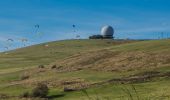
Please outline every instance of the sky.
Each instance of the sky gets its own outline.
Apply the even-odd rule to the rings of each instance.
[[[102,27],[106,25],[110,25],[114,28],[115,32],[114,36],[118,39],[124,39],[128,38],[135,39],[152,39],[165,38],[170,37],[170,4],[170,0],[0,0],[0,51],[3,51],[22,47],[25,45],[31,45],[51,41],[69,39],[75,39],[78,34],[81,39],[87,39],[90,35],[99,34]],[[28,41],[22,43],[22,39],[27,39]],[[6,41],[9,39],[13,39],[15,41]],[[35,27],[38,23],[39,28]],[[76,27],[72,27],[74,24]],[[162,37],[162,33],[164,33]]]

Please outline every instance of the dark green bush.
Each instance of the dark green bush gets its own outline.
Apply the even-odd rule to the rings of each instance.
[[[29,92],[25,92],[19,96],[22,98],[26,98],[30,97],[30,96]]]
[[[54,65],[50,68],[53,69],[57,68],[57,65]]]
[[[48,92],[48,90],[49,90],[47,85],[42,83],[39,83],[32,91],[32,97],[36,97],[45,98],[47,96]]]
[[[39,65],[38,68],[45,68],[45,66],[43,65]]]

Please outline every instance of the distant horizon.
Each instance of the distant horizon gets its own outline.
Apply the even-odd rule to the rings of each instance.
[[[111,25],[115,30],[115,35],[114,35],[116,39],[127,39],[125,38],[134,39],[153,39],[170,38],[170,5],[170,0],[108,0],[55,0],[6,0],[0,2],[0,10],[1,8],[0,17],[0,51],[4,51],[19,48],[17,47],[22,47],[25,45],[32,45],[47,42],[60,40],[71,39],[76,39],[76,35],[80,35],[80,39],[86,39],[92,35],[99,34],[102,27],[106,25]],[[6,41],[9,39],[13,39],[15,41]],[[21,41],[25,39],[29,41]]]
[[[14,50],[21,49],[23,48],[32,46],[37,45],[43,44],[51,42],[58,42],[63,41],[76,40],[94,40],[92,39],[87,38],[85,39],[70,39],[56,40],[51,41],[36,43],[37,44],[32,44],[25,46],[23,46],[11,49],[2,51],[0,51],[0,53],[3,53]],[[151,40],[161,40],[170,39],[170,38],[158,39],[129,39],[131,38],[127,39],[124,38],[120,39],[122,38],[118,39],[93,39],[96,40],[113,40],[117,41],[121,40],[122,41],[131,40],[138,41]]]

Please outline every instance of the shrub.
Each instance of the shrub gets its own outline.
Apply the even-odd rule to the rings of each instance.
[[[30,97],[30,96],[29,92],[25,92],[19,96],[22,98],[26,98]]]
[[[58,66],[54,65],[50,68],[53,69],[58,68],[56,67]]]
[[[64,92],[69,92],[74,91],[76,90],[71,88],[65,87],[64,88]]]
[[[39,65],[38,68],[45,68],[45,66],[43,65]]]
[[[7,99],[9,96],[5,94],[0,94],[0,100],[3,99]]]
[[[32,91],[32,97],[38,97],[43,98],[47,96],[48,92],[48,90],[49,90],[47,85],[42,83],[39,83]]]

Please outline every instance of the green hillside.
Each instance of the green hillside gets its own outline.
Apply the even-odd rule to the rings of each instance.
[[[59,59],[70,56],[76,53],[87,51],[89,51],[106,48],[111,46],[129,42],[132,42],[130,41],[120,41],[104,40],[100,41],[102,40],[63,40],[65,41],[60,41],[45,43],[38,45],[23,48],[7,52],[8,53],[0,53],[0,68],[13,67],[26,67],[36,65],[44,64],[48,64]],[[46,46],[47,44],[48,46],[48,47]]]
[[[50,42],[28,47],[15,50],[7,52],[0,53],[0,97],[2,93],[9,96],[8,100],[19,100],[18,96],[22,94],[23,92],[28,91],[30,92],[34,86],[38,83],[48,83],[48,87],[50,88],[49,97],[52,100],[118,100],[169,100],[170,96],[170,87],[169,89],[170,81],[170,40],[162,40],[140,41],[127,41],[105,40],[62,40],[64,41]],[[76,90],[72,92],[63,92],[63,87]],[[28,79],[22,80],[21,77],[23,75],[27,75],[30,77]],[[39,65],[43,65],[45,68],[39,68]]]

